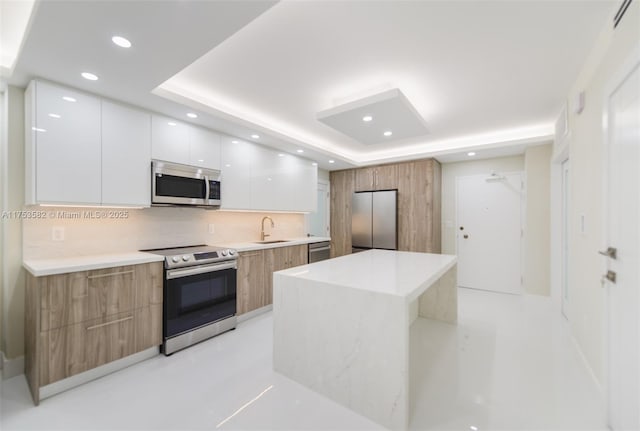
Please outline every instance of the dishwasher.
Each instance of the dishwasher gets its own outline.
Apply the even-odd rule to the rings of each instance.
[[[313,243],[308,244],[308,263],[312,263],[322,261],[330,258],[330,242],[328,241]]]

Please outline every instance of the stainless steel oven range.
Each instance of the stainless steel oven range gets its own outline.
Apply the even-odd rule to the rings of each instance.
[[[236,286],[237,252],[231,249],[202,245],[176,248],[158,249],[144,251],[164,256],[164,274],[163,341],[162,350],[165,355],[169,355],[177,351],[236,327]]]

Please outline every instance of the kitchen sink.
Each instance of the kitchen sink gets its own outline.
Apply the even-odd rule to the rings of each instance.
[[[264,241],[258,241],[253,243],[260,244],[270,244],[279,243],[290,242],[290,240],[268,240]]]

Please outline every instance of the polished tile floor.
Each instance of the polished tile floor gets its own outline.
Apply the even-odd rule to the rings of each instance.
[[[509,295],[460,289],[458,326],[420,319],[412,326],[412,394],[415,401],[410,428],[441,430],[605,430],[606,426],[601,395],[573,343],[566,323],[547,298]],[[267,313],[240,324],[237,329],[169,357],[159,356],[43,401],[37,408],[32,405],[24,375],[1,382],[0,429],[77,430],[179,430],[214,429],[363,430],[382,429],[378,425],[272,371],[272,315]]]

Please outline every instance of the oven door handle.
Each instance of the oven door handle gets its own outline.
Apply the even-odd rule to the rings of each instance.
[[[229,263],[214,264],[183,269],[168,270],[166,274],[166,279],[172,279],[194,275],[218,271],[228,269],[237,269],[237,263],[238,262],[234,261]]]

